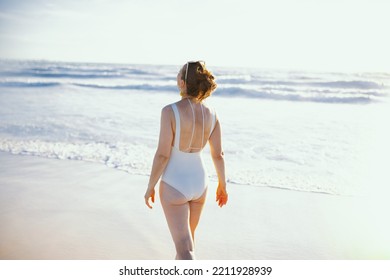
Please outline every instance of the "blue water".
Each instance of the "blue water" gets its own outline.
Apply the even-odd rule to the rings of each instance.
[[[303,101],[331,103],[366,103],[377,102],[388,96],[390,73],[331,73],[265,70],[237,68],[233,69],[213,67],[213,72],[217,78],[218,86],[215,95],[276,100]],[[47,87],[56,87],[73,86],[97,89],[122,90],[163,91],[177,93],[175,78],[180,66],[99,64],[77,63],[63,63],[39,61],[2,61],[0,63],[1,70],[0,75],[0,87],[4,88]]]
[[[376,155],[383,154],[385,148],[383,132],[388,118],[389,82],[390,73],[331,73],[216,67],[210,66],[219,86],[207,102],[217,109],[223,129],[223,142],[226,158],[227,178],[230,183],[258,187],[267,187],[332,194],[353,194],[374,176],[378,177],[376,172],[381,164]],[[134,174],[149,175],[157,143],[161,108],[180,99],[176,83],[176,77],[180,65],[133,65],[1,60],[0,67],[0,151],[65,160],[79,160],[96,162]],[[216,175],[207,148],[204,153],[211,179],[216,181]]]

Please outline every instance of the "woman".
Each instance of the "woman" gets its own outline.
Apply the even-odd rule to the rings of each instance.
[[[194,259],[194,235],[206,198],[208,179],[204,166],[201,152],[208,140],[210,147],[211,154],[217,173],[219,182],[216,193],[216,200],[220,208],[227,203],[228,197],[226,190],[225,170],[223,152],[221,142],[221,128],[220,123],[214,111],[203,103],[203,100],[210,96],[217,86],[211,73],[205,67],[203,62],[189,62],[182,67],[177,76],[177,83],[182,99],[177,102],[162,108],[159,144],[154,159],[148,187],[144,197],[146,205],[150,208],[149,198],[154,203],[155,187],[162,174],[159,191],[161,202],[176,249],[176,259]]]

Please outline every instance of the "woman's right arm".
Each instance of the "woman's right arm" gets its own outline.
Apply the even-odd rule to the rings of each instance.
[[[148,187],[144,196],[146,205],[150,208],[152,208],[149,202],[149,197],[154,203],[155,186],[160,178],[167,164],[170,157],[171,149],[173,140],[172,123],[173,114],[172,110],[169,105],[162,109],[161,115],[160,130],[159,142],[157,150],[154,157],[151,174],[149,180]]]
[[[218,179],[218,185],[216,195],[216,200],[219,206],[221,207],[226,204],[228,199],[228,195],[226,189],[225,166],[223,149],[222,148],[222,137],[221,126],[219,120],[217,119],[215,127],[213,131],[209,140],[211,156],[217,173]]]

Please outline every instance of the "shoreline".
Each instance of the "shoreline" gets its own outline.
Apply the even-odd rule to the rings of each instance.
[[[154,259],[174,259],[175,251],[158,197],[151,211],[144,204],[143,195],[147,184],[148,176],[130,174],[97,163],[26,156],[0,152],[0,259],[39,259],[43,260],[56,259],[90,260],[107,259],[147,260]],[[390,227],[383,222],[389,209],[384,201],[366,197],[351,197],[256,187],[228,184],[229,202],[221,210],[214,201],[215,185],[210,186],[206,203],[196,235],[196,255],[199,260],[228,259],[309,260],[328,259],[332,260],[349,259],[390,259]]]

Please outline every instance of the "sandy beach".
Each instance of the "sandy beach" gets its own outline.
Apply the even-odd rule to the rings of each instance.
[[[60,259],[103,259],[173,259],[175,254],[173,245],[158,198],[151,211],[144,204],[143,195],[149,177],[132,175],[100,164],[77,161],[63,160],[0,153],[0,259],[37,259],[41,260]],[[389,208],[383,199],[358,196],[353,197],[245,186],[232,184],[228,186],[230,200],[227,206],[219,209],[214,201],[215,183],[210,186],[207,201],[196,237],[196,255],[198,259],[208,260],[217,259],[266,259],[271,260],[288,259],[390,259],[390,227],[384,220]]]

